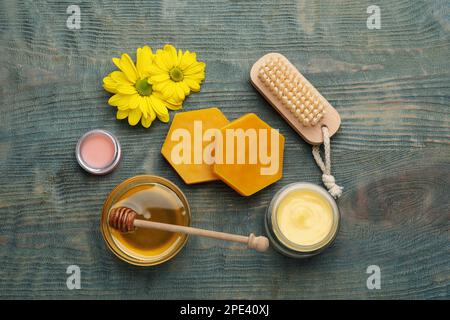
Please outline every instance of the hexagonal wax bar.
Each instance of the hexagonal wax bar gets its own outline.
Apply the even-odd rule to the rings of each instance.
[[[240,194],[244,196],[249,196],[257,192],[271,184],[279,180],[282,176],[284,145],[285,138],[276,130],[271,127],[254,114],[248,114],[232,122],[221,129],[223,139],[222,152],[218,143],[216,147],[216,157],[214,167],[214,173],[224,182]]]
[[[192,184],[210,181],[218,180],[217,176],[213,173],[214,151],[216,137],[221,134],[219,129],[229,123],[227,119],[218,108],[209,108],[192,111],[177,113],[174,118],[162,147],[161,153],[180,176],[186,184]]]

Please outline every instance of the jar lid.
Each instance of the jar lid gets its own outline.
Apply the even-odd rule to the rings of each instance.
[[[109,173],[116,168],[121,158],[121,148],[118,139],[111,133],[105,130],[99,129],[95,129],[84,134],[78,141],[75,152],[77,161],[82,168],[91,174],[102,175]]]

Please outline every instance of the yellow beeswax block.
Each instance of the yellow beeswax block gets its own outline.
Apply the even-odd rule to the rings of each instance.
[[[240,194],[248,197],[282,178],[284,143],[285,139],[279,132],[271,127],[257,116],[251,113],[244,116],[228,124],[221,129],[223,139],[221,148],[218,140],[216,140],[216,161],[214,165],[214,172],[220,179]]]
[[[229,123],[227,119],[217,107],[186,112],[178,113],[175,116],[162,147],[161,153],[180,176],[186,184],[192,184],[210,181],[218,180],[212,169],[213,162],[215,138],[221,127]]]

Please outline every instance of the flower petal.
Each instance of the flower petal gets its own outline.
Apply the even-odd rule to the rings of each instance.
[[[112,58],[112,62],[115,64],[118,69],[120,69],[120,59],[118,58],[114,58],[116,57]]]
[[[190,51],[186,51],[181,58],[180,67],[183,71],[196,62],[196,53],[191,53]]]
[[[128,106],[129,109],[134,109],[138,108],[141,102],[141,97],[138,93],[134,94],[129,97]]]
[[[173,45],[167,44],[164,46],[164,50],[167,54],[167,60],[170,61],[171,65],[169,68],[173,67],[173,66],[177,65],[178,59],[177,51],[175,47]]]
[[[116,84],[116,82],[112,79],[110,75],[109,75],[103,78],[103,84],[106,84],[111,86],[115,86]]]
[[[118,110],[128,110],[131,109],[127,106],[129,105],[123,105],[121,106],[117,106]]]
[[[165,81],[170,79],[169,73],[168,72],[164,72],[162,73],[161,73],[154,75],[149,78],[151,83],[154,84],[156,83]]]
[[[192,91],[196,92],[200,91],[200,81],[195,80],[189,77],[185,77],[183,81],[183,82],[187,84]]]
[[[138,106],[140,109],[143,115],[143,117],[147,117],[149,112],[149,110],[148,106],[146,102],[146,97],[138,95]]]
[[[126,94],[130,95],[138,93],[137,92],[135,87],[131,85],[127,84],[118,84],[116,87],[118,92],[122,94]]]
[[[137,55],[136,67],[142,78],[148,77],[149,75],[149,68],[152,64],[153,63],[154,55],[150,47],[149,46],[145,46],[137,49]]]
[[[157,92],[153,92],[153,96],[157,98],[162,101],[167,108],[171,110],[178,110],[182,108],[182,102],[176,101],[175,100],[171,98],[167,99],[164,98],[161,93]]]
[[[188,85],[183,81],[182,82],[178,82],[179,87],[184,91],[185,96],[189,95],[190,93],[190,89]]]
[[[129,112],[128,119],[128,123],[133,126],[137,124],[141,118],[142,114],[140,108],[136,108]]]
[[[171,110],[178,110],[182,108],[182,103],[177,103],[170,101],[166,100],[165,103],[166,107]]]
[[[116,83],[125,84],[134,84],[128,80],[128,79],[122,71],[115,71],[111,73],[110,76]]]
[[[164,51],[162,51],[158,54],[156,55],[154,61],[158,68],[162,70],[167,72],[169,71],[171,67],[169,63],[166,64],[165,59],[166,61],[166,55]]]
[[[203,62],[196,62],[184,70],[183,71],[184,75],[186,76],[195,75],[199,75],[203,73],[203,79],[204,77],[205,63]]]
[[[167,99],[174,96],[176,92],[175,91],[175,84],[173,81],[169,80],[159,83],[155,83],[157,84],[153,85],[154,90],[159,92]]]
[[[116,114],[116,118],[119,120],[121,120],[127,118],[129,114],[129,111],[127,110],[118,110]]]
[[[176,65],[179,66],[180,66],[183,55],[183,54],[182,50],[178,50],[177,62]]]
[[[156,117],[156,114],[152,105],[152,103],[150,97],[145,97],[145,102],[147,106],[147,108],[149,112],[149,116],[152,122]]]
[[[168,122],[170,118],[169,115],[168,110],[164,104],[163,101],[156,97],[152,95],[151,97],[150,95],[150,101],[152,106],[155,111],[156,115],[160,121],[164,122]]]
[[[105,90],[111,93],[117,93],[116,87],[114,86],[115,87],[109,86],[104,84],[103,87]]]
[[[122,54],[120,62],[120,68],[125,74],[128,79],[129,80],[133,83],[134,83],[138,80],[139,76],[139,75],[135,66],[131,58],[128,54],[124,53],[126,54]]]
[[[185,76],[184,79],[191,79],[200,83],[201,82],[203,81],[205,77],[205,73],[203,73],[205,72],[201,73],[190,75]]]
[[[131,95],[127,95],[118,93],[109,98],[108,103],[109,105],[118,107],[122,109],[127,109],[129,104],[129,102]]]
[[[149,73],[149,76],[156,75],[162,73],[168,73],[168,70],[164,70],[158,67],[158,65],[156,63],[156,56],[154,60],[155,63],[151,64],[148,69]]]
[[[142,117],[141,119],[141,123],[143,127],[148,128],[149,128],[151,124],[153,121],[154,120],[149,117]]]
[[[113,93],[117,93],[116,87],[116,83],[110,76],[106,76],[108,77],[103,78],[103,88],[107,91]]]
[[[175,94],[176,92],[174,99],[176,100],[183,101],[185,98],[185,93],[183,89],[182,88],[179,83],[175,83]]]

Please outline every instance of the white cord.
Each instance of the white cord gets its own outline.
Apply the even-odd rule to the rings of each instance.
[[[323,146],[324,144],[325,162],[322,158],[320,154],[320,146],[313,146],[312,151],[313,156],[317,164],[323,172],[322,179],[323,183],[327,188],[330,194],[335,198],[339,198],[342,194],[343,187],[340,186],[335,183],[335,179],[333,175],[331,175],[331,159],[330,140],[328,128],[326,126],[322,126],[322,131],[324,139]]]

